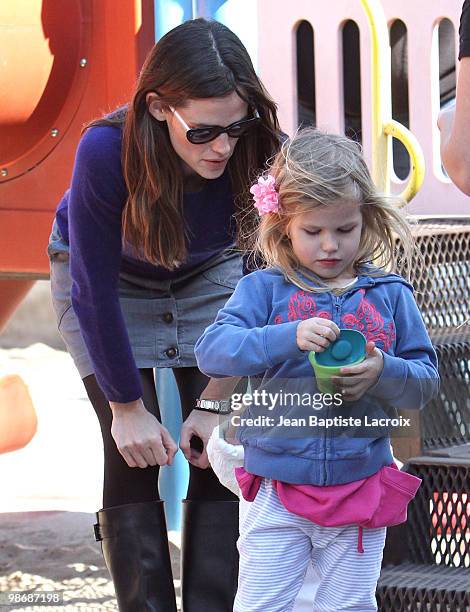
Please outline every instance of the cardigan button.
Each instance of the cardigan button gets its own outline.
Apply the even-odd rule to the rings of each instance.
[[[172,359],[176,357],[178,352],[177,348],[173,347],[169,347],[165,352],[168,358]]]

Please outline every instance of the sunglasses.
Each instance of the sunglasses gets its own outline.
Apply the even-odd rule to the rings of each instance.
[[[189,142],[193,144],[204,144],[216,139],[220,135],[225,133],[232,138],[238,138],[242,136],[253,127],[260,122],[260,117],[257,110],[254,110],[253,117],[248,119],[237,121],[225,127],[217,126],[210,126],[199,128],[190,128],[178,112],[171,106],[169,107],[186,131],[186,137]]]

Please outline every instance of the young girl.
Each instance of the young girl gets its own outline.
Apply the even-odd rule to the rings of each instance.
[[[88,125],[78,147],[71,185],[58,207],[49,246],[52,295],[61,334],[74,360],[101,426],[104,452],[103,509],[98,512],[95,536],[101,541],[105,560],[112,576],[120,611],[177,612],[163,505],[158,492],[159,467],[171,463],[178,446],[161,422],[154,381],[154,368],[172,368],[178,386],[183,420],[179,444],[190,464],[189,488],[183,508],[182,553],[182,606],[187,612],[232,611],[237,576],[238,499],[222,486],[209,467],[204,449],[190,444],[197,437],[205,446],[217,416],[198,409],[196,402],[205,391],[208,380],[196,367],[194,343],[232,292],[243,271],[238,245],[238,219],[244,213],[240,203],[249,201],[250,176],[261,172],[267,159],[279,150],[280,135],[275,105],[259,80],[244,45],[232,31],[218,22],[198,19],[184,23],[164,35],[150,52],[136,84],[133,98],[125,107]]]
[[[236,471],[243,496],[252,502],[239,528],[240,573],[235,612],[290,612],[310,561],[320,581],[312,610],[318,611],[376,610],[375,590],[380,571],[386,527],[406,519],[406,507],[420,481],[394,467],[388,432],[367,428],[367,418],[384,415],[386,408],[421,408],[435,393],[438,383],[436,356],[413,297],[412,288],[403,278],[388,271],[395,265],[394,248],[396,234],[404,245],[411,244],[410,232],[393,199],[377,193],[357,144],[345,138],[306,129],[284,144],[267,177],[262,177],[252,189],[261,218],[256,245],[269,266],[244,277],[223,309],[195,345],[198,367],[210,376],[261,376],[257,399],[263,396],[259,389],[281,392],[283,387],[313,380],[308,351],[323,352],[338,336],[341,329],[357,329],[367,337],[366,358],[361,364],[343,368],[334,381],[337,391],[334,403],[324,395],[321,410],[285,404],[258,401],[245,397],[246,411],[232,416],[232,424],[242,424],[238,436],[244,447],[244,467]],[[359,424],[329,430],[324,424],[303,426],[279,427],[280,422],[293,424],[285,417],[308,413],[316,417],[357,416]],[[318,399],[318,390],[313,382],[312,393]]]

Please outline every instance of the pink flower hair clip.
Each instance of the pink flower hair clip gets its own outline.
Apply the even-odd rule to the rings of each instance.
[[[260,216],[273,212],[279,212],[279,196],[276,190],[274,177],[269,173],[265,178],[261,176],[255,184],[250,188],[250,192],[254,197],[254,205],[258,210]]]

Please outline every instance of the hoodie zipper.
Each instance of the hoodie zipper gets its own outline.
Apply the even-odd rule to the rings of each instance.
[[[324,441],[323,439],[324,447],[323,468],[323,479],[322,477],[323,482],[322,484],[324,487],[327,483],[327,469],[326,465],[327,461],[327,457],[328,435],[328,430],[325,426]],[[328,406],[327,409],[326,418],[330,418],[329,417],[330,408]]]
[[[332,313],[332,319],[340,328],[340,315],[342,303],[345,299],[341,296],[335,296],[331,293],[333,310]],[[329,440],[327,427],[325,430],[323,442],[324,444],[323,469],[323,487],[327,484],[328,477],[327,472],[327,456],[328,444]],[[329,418],[331,409],[330,407],[327,407],[327,412],[326,417]]]
[[[343,300],[343,297],[336,296],[332,295],[333,309],[333,320],[338,326],[339,328],[340,320],[340,313]]]
[[[333,320],[340,329],[341,327],[341,317],[342,309],[343,305],[350,293],[348,292],[338,296],[332,295],[333,307]],[[328,436],[328,429],[326,432],[325,446],[324,467],[324,485],[326,485],[328,480],[327,473],[327,455],[328,449],[331,444],[331,436]],[[333,408],[328,407],[328,412],[333,411]]]

